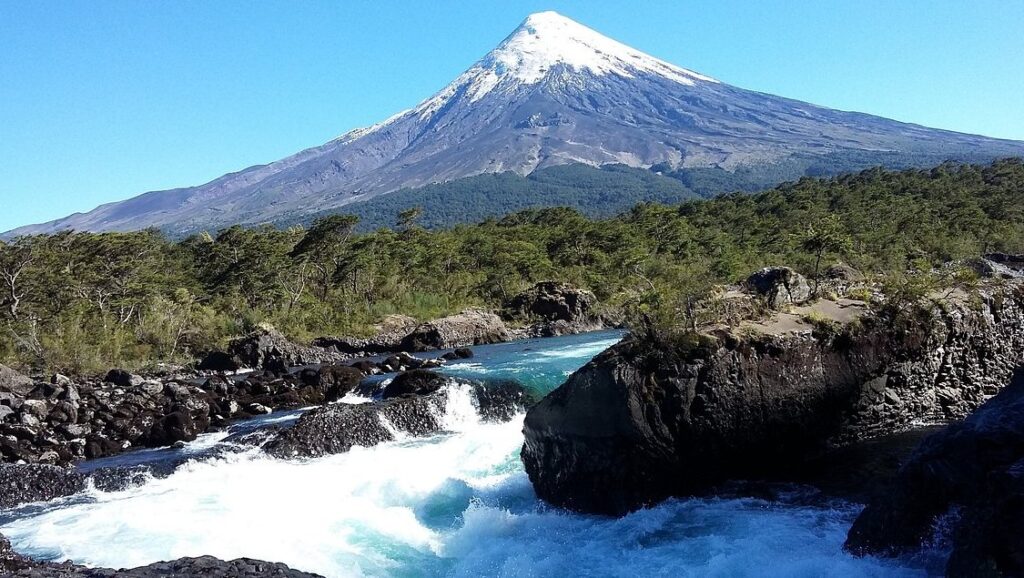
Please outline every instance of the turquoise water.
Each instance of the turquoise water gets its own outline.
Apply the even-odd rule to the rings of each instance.
[[[929,573],[913,562],[852,558],[840,550],[846,531],[860,507],[836,502],[808,506],[806,500],[774,502],[752,499],[677,499],[618,519],[573,514],[549,507],[537,500],[519,460],[522,417],[501,425],[478,420],[468,390],[454,385],[444,417],[447,433],[426,438],[407,439],[320,459],[287,461],[270,459],[253,450],[212,456],[207,451],[221,442],[224,434],[205,436],[184,450],[193,457],[170,475],[122,492],[92,492],[43,506],[30,506],[0,514],[0,527],[19,551],[39,557],[112,567],[130,567],[165,559],[206,554],[227,558],[244,556],[284,562],[294,567],[331,576],[822,576],[924,576]],[[621,337],[617,332],[597,333],[476,348],[477,357],[444,370],[464,377],[513,378],[543,393],[559,385],[568,374]]]

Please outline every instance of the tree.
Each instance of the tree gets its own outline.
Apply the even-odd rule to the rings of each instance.
[[[423,208],[419,206],[415,206],[403,210],[398,213],[398,219],[397,223],[398,227],[404,230],[407,230],[413,227],[422,216],[423,212]]]
[[[815,282],[813,295],[818,296],[820,282],[820,267],[823,257],[829,253],[843,253],[852,249],[852,240],[845,232],[838,215],[831,214],[816,223],[808,226],[800,237],[800,248],[815,257],[813,278]]]
[[[291,252],[291,257],[309,265],[315,270],[318,283],[317,295],[321,302],[325,301],[331,284],[335,278],[344,258],[347,243],[354,233],[358,220],[356,216],[338,214],[316,220]],[[290,292],[294,294],[290,303],[294,304],[300,297],[303,284],[292,282]],[[300,268],[299,275],[303,275],[304,271]]]

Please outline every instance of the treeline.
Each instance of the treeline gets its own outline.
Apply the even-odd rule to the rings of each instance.
[[[812,275],[819,262],[841,259],[866,272],[889,273],[930,266],[991,251],[1024,252],[1024,162],[1006,159],[986,166],[945,164],[930,170],[889,171],[876,169],[829,179],[805,178],[753,196],[739,193],[672,206],[642,204],[617,217],[593,221],[568,208],[535,209],[433,232],[420,226],[420,211],[406,210],[388,228],[360,235],[357,216],[328,215],[307,228],[231,228],[174,242],[153,231],[102,234],[74,233],[22,238],[0,246],[1,358],[7,363],[39,369],[86,372],[122,365],[133,366],[185,361],[264,321],[302,341],[318,335],[364,333],[384,316],[395,312],[428,319],[475,305],[495,307],[536,280],[559,279],[591,289],[606,306],[638,311],[684,301],[717,283],[736,282],[761,266],[787,264]]]

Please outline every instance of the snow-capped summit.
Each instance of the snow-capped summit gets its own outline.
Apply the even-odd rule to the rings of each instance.
[[[776,176],[801,167],[835,171],[873,164],[932,165],[949,158],[981,159],[1024,155],[1024,143],[936,130],[858,113],[844,112],[735,87],[658,59],[616,41],[555,12],[542,12],[531,15],[492,50],[439,92],[414,107],[373,126],[352,130],[325,144],[272,163],[232,173],[201,186],[150,193],[53,222],[19,229],[13,234],[42,233],[69,229],[103,231],[160,227],[175,234],[230,225],[299,220],[398,189],[506,170],[526,175],[539,168],[574,163],[597,165],[620,163],[635,167],[667,166],[679,169],[714,167]]]
[[[502,80],[510,79],[523,84],[535,84],[560,64],[575,72],[585,71],[595,75],[615,74],[625,77],[633,77],[639,72],[657,74],[691,86],[697,80],[715,82],[711,78],[686,70],[655,58],[616,41],[553,11],[531,14],[514,32],[465,74],[478,79],[475,93],[477,97]]]

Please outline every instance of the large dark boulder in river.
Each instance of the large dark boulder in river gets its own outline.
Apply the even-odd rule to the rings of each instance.
[[[263,447],[269,454],[279,458],[314,457],[347,452],[354,446],[368,447],[395,439],[396,430],[414,436],[423,436],[439,431],[442,427],[442,419],[447,393],[439,391],[427,396],[410,396],[363,404],[333,404],[315,409],[303,415],[291,428],[281,431]]]
[[[947,569],[947,576],[1024,576],[1024,372],[1018,371],[1012,383],[964,421],[952,425],[923,441],[899,471],[890,487],[875,498],[860,515],[849,532],[846,548],[858,554],[898,555],[915,551],[931,540],[939,519],[945,516],[947,526],[952,524],[953,553]]]
[[[760,334],[753,333],[631,338],[602,353],[527,412],[522,460],[539,496],[554,504],[588,512],[619,514],[677,495],[697,494],[726,479],[749,478],[788,469],[793,463],[857,441],[905,430],[920,422],[962,419],[1007,383],[1014,368],[1024,360],[1024,292],[1015,286],[980,293],[981,305],[952,302],[934,308],[930,317],[911,323],[895,323],[870,315],[832,333],[812,329]]]
[[[424,395],[440,390],[447,382],[447,378],[435,372],[422,369],[414,369],[399,374],[383,389],[382,398],[386,399],[410,395]]]
[[[0,464],[0,509],[10,508],[25,503],[45,501],[74,494],[85,489],[85,477],[74,470],[51,465],[35,464]]]
[[[468,310],[461,313],[432,321],[418,326],[400,342],[399,349],[406,351],[424,351],[442,349],[450,349],[469,346],[498,343],[509,341],[511,337],[507,328],[501,318],[494,314],[478,310]]]
[[[4,392],[12,394],[15,396],[22,397],[26,396],[34,389],[35,385],[32,379],[4,365],[0,365],[0,392]]]

